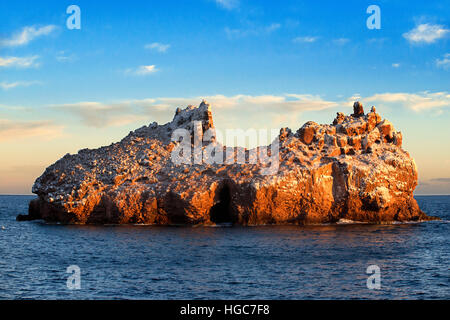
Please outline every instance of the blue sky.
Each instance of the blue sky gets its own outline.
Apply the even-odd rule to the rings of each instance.
[[[354,99],[376,105],[382,116],[388,118],[405,135],[405,148],[416,158],[421,176],[420,193],[450,193],[449,110],[450,59],[449,28],[450,6],[444,1],[309,1],[194,0],[188,1],[41,1],[35,4],[28,1],[1,1],[0,6],[0,111],[0,143],[10,156],[3,159],[0,174],[0,193],[27,193],[33,181],[42,170],[67,152],[73,153],[84,147],[96,147],[118,140],[131,130],[155,120],[162,122],[170,120],[175,107],[198,102],[206,96],[216,107],[214,114],[217,127],[271,127],[291,126],[295,130],[308,120],[327,123],[332,121],[336,111],[350,112],[349,106]],[[81,8],[81,30],[66,29],[67,8],[72,3]],[[381,11],[381,30],[371,30],[366,27],[367,6],[377,4]]]

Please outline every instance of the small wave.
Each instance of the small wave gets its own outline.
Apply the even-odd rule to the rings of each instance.
[[[335,223],[338,224],[367,224],[367,222],[363,222],[355,221],[348,219],[342,218],[337,222]]]
[[[233,227],[233,223],[217,223],[219,224],[214,224],[208,225],[205,227],[220,228],[226,228]]]

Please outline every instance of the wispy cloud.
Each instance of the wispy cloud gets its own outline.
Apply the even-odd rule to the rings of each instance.
[[[109,103],[97,102],[83,102],[53,106],[54,110],[69,112],[78,117],[84,125],[97,128],[124,125],[145,120],[167,121],[171,118],[176,107],[185,107],[189,105],[198,105],[202,99],[207,99],[218,113],[214,115],[229,126],[239,121],[243,110],[249,114],[256,114],[261,117],[269,115],[275,116],[281,113],[289,113],[290,117],[286,120],[292,125],[296,124],[296,117],[305,111],[321,110],[338,106],[336,102],[324,100],[319,96],[300,94],[270,95],[262,95],[256,96],[239,94],[234,96],[219,95],[196,97],[165,97],[136,100],[127,100]],[[282,122],[272,124],[281,126]],[[265,125],[268,121],[259,121]],[[278,117],[278,121],[284,120]]]
[[[273,23],[268,26],[264,28],[266,33],[270,33],[275,31],[281,28],[281,24],[277,23]]]
[[[203,98],[213,105],[215,122],[223,128],[249,127],[258,128],[269,126],[273,128],[287,126],[297,128],[302,122],[301,115],[307,111],[320,111],[333,108],[350,108],[355,100],[359,100],[365,105],[375,105],[379,107],[401,106],[414,111],[420,111],[430,109],[439,110],[450,106],[450,94],[446,92],[421,92],[417,93],[382,93],[362,98],[358,93],[347,98],[341,97],[337,100],[327,100],[318,95],[290,93],[275,95],[268,94],[264,95],[252,95],[240,94],[231,96],[221,95],[210,95],[191,97],[162,97],[143,99],[133,99],[109,102],[91,101],[49,106],[53,112],[58,111],[74,115],[85,126],[98,128],[123,126],[138,123],[149,123],[155,121],[164,123],[172,119],[174,110],[178,107],[185,107],[189,105],[198,105]],[[266,119],[271,119],[270,123]]]
[[[164,44],[156,42],[153,43],[149,44],[148,44],[144,47],[147,49],[153,50],[157,51],[161,53],[165,53],[170,47],[170,45],[168,44]]]
[[[390,39],[383,37],[381,38],[371,38],[367,40],[368,45],[369,44],[382,46],[380,45],[382,45],[388,41]]]
[[[281,28],[281,24],[277,23],[272,23],[272,24],[264,26],[255,26],[253,25],[246,28],[240,28],[232,29],[228,27],[225,28],[225,34],[226,32],[228,38],[230,39],[234,39],[243,38],[248,36],[252,36],[267,35],[272,33]]]
[[[40,57],[38,56],[30,56],[28,57],[0,57],[0,68],[2,67],[6,68],[10,67],[25,68],[36,67],[40,65],[35,61]]]
[[[350,43],[350,39],[346,38],[337,38],[339,39],[334,39],[332,42],[337,45],[344,45],[348,43],[349,41]]]
[[[26,87],[34,85],[42,84],[41,82],[37,81],[19,81],[15,82],[0,82],[0,88],[2,88],[4,90],[8,90],[19,87]]]
[[[301,37],[297,37],[292,40],[295,43],[309,43],[316,42],[319,38],[320,37],[312,36],[303,36]]]
[[[450,178],[433,178],[435,179],[430,179],[430,181],[435,182],[446,183],[450,183]]]
[[[240,4],[240,1],[238,0],[215,0],[216,4],[220,7],[228,10],[232,10],[238,8]]]
[[[78,117],[84,125],[91,127],[102,128],[102,127],[121,126],[141,120],[145,117],[141,114],[138,114],[134,108],[148,104],[152,104],[154,100],[131,100],[127,101],[123,101],[114,103],[88,102],[83,102],[51,106],[54,110],[68,112]]]
[[[144,66],[141,66],[137,68],[133,69],[130,68],[130,69],[125,70],[125,73],[139,76],[143,76],[153,74],[160,70],[158,70],[155,65],[148,65]]]
[[[439,108],[450,107],[450,92],[435,92],[433,93],[425,91],[426,92],[412,93],[388,93],[376,94],[366,98],[362,99],[363,102],[373,102],[381,104],[387,103],[389,104],[402,105],[402,106],[418,112],[420,111]]]
[[[11,47],[22,46],[27,44],[33,40],[39,37],[48,35],[55,31],[58,28],[54,25],[49,25],[41,27],[31,26],[27,26],[23,28],[20,32],[13,34],[11,38],[7,39],[0,39],[0,46],[7,47]]]
[[[444,37],[448,34],[450,30],[446,28],[446,27],[442,25],[431,24],[425,23],[427,24],[421,24],[417,26],[413,29],[403,34],[403,37],[408,40],[412,44],[428,44],[433,43],[440,39]]]
[[[63,63],[66,62],[72,62],[76,60],[77,60],[77,55],[73,54],[69,54],[64,51],[59,51],[56,56],[56,60]]]
[[[443,59],[436,59],[436,64],[437,66],[445,69],[445,70],[449,70],[450,68],[450,53],[446,53],[442,58]]]
[[[158,71],[158,70],[155,65],[149,65],[145,66],[141,66],[136,70],[136,74],[139,75],[145,75],[154,73]]]
[[[394,68],[399,68],[400,67],[400,63],[393,63],[392,66]]]
[[[38,137],[49,140],[57,138],[62,136],[63,132],[64,126],[55,124],[51,121],[18,121],[7,119],[0,119],[0,142],[11,141],[15,141],[19,139],[34,138]]]

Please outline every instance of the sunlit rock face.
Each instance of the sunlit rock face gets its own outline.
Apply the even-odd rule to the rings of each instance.
[[[173,162],[171,155],[181,142],[171,140],[174,131],[181,128],[192,134],[203,134],[214,128],[210,104],[203,101],[199,107],[190,106],[183,110],[177,109],[173,121],[164,125],[153,123],[132,132],[120,142],[94,150],[85,149],[72,156],[68,154],[51,166],[36,181],[32,190],[39,198],[30,202],[29,216],[19,216],[18,220],[33,219],[84,224],[211,224],[227,222],[244,225],[330,223],[347,220],[378,223],[397,221],[414,221],[431,219],[420,210],[413,196],[418,176],[415,162],[402,147],[402,136],[389,121],[383,120],[373,107],[370,113],[364,114],[363,106],[358,102],[354,104],[354,114],[347,116],[339,112],[331,125],[308,122],[295,132],[288,128],[283,128],[274,143],[278,144],[278,170],[273,174],[262,174],[261,168],[267,166],[258,159],[253,163],[230,164],[212,163],[200,163],[178,164]],[[236,156],[238,152],[245,152],[246,159],[251,159],[252,151],[239,148],[227,148],[211,139],[214,146],[224,151],[224,159]],[[207,146],[203,141],[199,150],[204,151]],[[225,155],[225,150],[234,154]]]

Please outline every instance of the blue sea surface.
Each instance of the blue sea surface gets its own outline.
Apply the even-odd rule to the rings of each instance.
[[[440,217],[442,221],[388,225],[332,225],[308,226],[224,227],[96,226],[74,226],[47,224],[41,221],[15,222],[16,215],[26,213],[31,196],[0,196],[0,299],[450,299],[450,196],[416,196],[420,206],[427,214]],[[71,274],[66,272],[70,265],[79,265],[81,272],[81,290],[68,290],[67,280]],[[367,271],[369,265],[376,265],[380,267],[381,289],[367,289]]]

